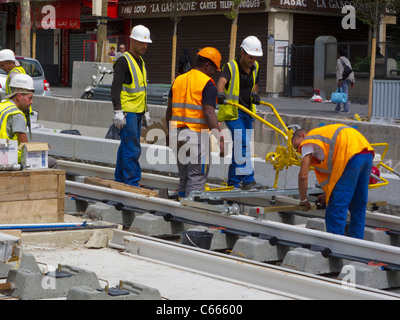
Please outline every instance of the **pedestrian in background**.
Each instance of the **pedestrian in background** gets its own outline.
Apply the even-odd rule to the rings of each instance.
[[[149,29],[141,25],[137,25],[132,29],[130,37],[130,48],[114,65],[114,76],[111,88],[111,94],[114,111],[114,116],[113,120],[114,124],[120,131],[120,144],[117,155],[117,159],[115,173],[115,180],[121,182],[138,187],[141,177],[141,170],[139,162],[141,151],[140,139],[141,133],[141,127],[143,115],[147,112],[147,98],[146,94],[147,80],[147,75],[144,61],[142,57],[146,52],[149,43],[152,43]]]
[[[354,128],[341,124],[334,124],[319,127],[310,131],[303,129],[296,130],[292,139],[293,146],[302,154],[301,166],[298,178],[300,205],[312,208],[307,198],[308,176],[310,165],[314,167],[316,177],[324,192],[320,199],[321,204],[327,203],[325,218],[327,232],[345,236],[347,212],[351,213],[348,236],[363,239],[364,235],[366,210],[368,198],[368,187],[374,154],[374,150],[364,136]]]
[[[229,168],[227,184],[242,189],[247,190],[261,188],[255,181],[253,167],[251,162],[250,147],[250,141],[253,129],[253,117],[250,115],[229,104],[225,104],[225,101],[237,103],[242,105],[255,113],[256,109],[255,105],[260,103],[260,98],[258,95],[258,84],[260,80],[259,73],[259,63],[255,60],[263,55],[261,43],[255,36],[249,36],[242,41],[240,57],[231,61],[224,66],[221,76],[217,84],[219,109],[218,114],[218,120],[225,122],[231,133],[233,141],[232,158],[232,163]]]
[[[197,54],[197,59],[195,68],[180,75],[176,78],[172,86],[169,95],[166,117],[169,132],[167,141],[175,153],[177,160],[179,175],[179,198],[188,197],[191,191],[204,191],[209,169],[210,143],[210,137],[209,130],[218,139],[220,150],[220,156],[224,157],[224,141],[220,131],[215,109],[217,100],[217,91],[213,77],[218,69],[220,72],[221,53],[216,49],[211,47],[207,47],[200,50]]]
[[[123,55],[125,52],[125,45],[123,44],[122,43],[119,47],[119,51],[117,53],[115,57],[115,61],[122,56],[123,56]]]
[[[343,47],[339,47],[338,52],[338,57],[336,67],[336,75],[337,83],[338,87],[342,89],[343,92],[347,94],[347,102],[343,104],[343,110],[341,110],[341,103],[338,103],[335,108],[335,111],[339,113],[348,114],[350,113],[349,106],[349,87],[354,88],[355,86],[355,79],[354,72],[351,72],[347,77],[343,78],[343,74],[345,66],[351,67],[351,63],[346,56],[346,51]]]

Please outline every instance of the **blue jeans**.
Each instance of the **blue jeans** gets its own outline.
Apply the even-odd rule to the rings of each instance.
[[[120,129],[120,140],[121,140],[117,155],[117,159],[115,173],[115,180],[118,182],[122,182],[134,186],[138,186],[141,178],[141,170],[139,162],[141,151],[140,139],[142,118],[143,114],[139,113],[134,113],[128,112],[126,115],[126,126]]]
[[[328,232],[341,235],[345,235],[345,231],[347,216],[347,211],[350,211],[350,222],[347,236],[356,238],[363,239],[364,235],[366,208],[368,197],[368,187],[372,166],[373,155],[369,153],[367,154],[359,154],[352,157],[348,163],[341,177],[336,184],[333,190],[328,203],[325,216],[326,228]]]
[[[341,82],[341,86],[343,93],[346,93],[348,98],[347,97],[347,102],[343,104],[343,111],[348,112],[349,112],[349,87],[351,83],[351,80],[347,79]],[[335,108],[335,111],[340,111],[341,109],[341,103],[338,103]]]
[[[240,181],[244,185],[255,181],[254,176],[254,172],[251,161],[250,147],[251,135],[253,131],[252,124],[254,120],[250,115],[239,110],[239,115],[238,119],[230,121],[225,121],[225,122],[231,133],[233,141],[232,156],[232,163],[229,168],[228,175],[228,180],[227,184],[236,187],[240,187]]]

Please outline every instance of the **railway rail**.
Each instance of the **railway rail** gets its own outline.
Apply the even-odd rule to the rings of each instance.
[[[320,252],[326,258],[332,257],[363,262],[373,261],[383,263],[385,270],[392,271],[400,271],[400,247],[339,236],[316,230],[308,229],[303,226],[291,225],[262,219],[259,215],[254,216],[242,213],[252,209],[251,203],[255,198],[256,207],[263,206],[264,197],[253,197],[258,193],[250,194],[239,202],[240,211],[229,210],[234,200],[222,196],[223,204],[217,200],[217,204],[200,202],[189,199],[179,202],[174,200],[145,196],[128,192],[105,188],[67,180],[66,185],[66,194],[78,195],[84,199],[96,199],[103,202],[107,201],[129,209],[146,211],[163,216],[165,220],[185,222],[207,226],[216,226],[226,228],[226,232],[231,232],[243,235],[251,235],[268,240],[271,245],[280,244],[295,248],[301,247]],[[346,297],[343,290],[347,290],[339,280],[298,272],[285,268],[263,263],[258,263],[244,259],[241,263],[257,264],[257,270],[262,265],[269,273],[273,267],[290,278],[295,274],[303,279],[309,286],[310,292],[314,291],[310,282],[316,282],[318,287],[326,295],[318,295],[310,294],[308,298],[331,299],[335,297],[341,299]],[[76,175],[95,176],[106,178],[112,178],[114,169],[65,161],[59,161],[59,168]],[[188,248],[170,248],[174,244],[161,243],[159,239],[144,238],[138,235],[131,235],[131,240],[145,247],[150,247],[154,249],[141,249],[140,252],[144,252],[152,258],[152,250],[170,251],[176,254],[188,254]],[[389,228],[394,235],[400,232],[400,218],[373,212],[368,212],[367,225]],[[176,188],[178,180],[175,178],[143,173],[141,183],[147,186],[172,189]],[[371,297],[400,298],[396,293],[362,287],[358,287],[353,293],[353,298],[360,299]],[[218,269],[226,259],[232,259],[234,265],[238,264],[238,258],[210,252],[213,257],[203,258],[213,260],[212,264],[217,264],[214,274],[222,275]],[[256,281],[242,276],[250,271],[236,270],[231,276],[250,282]],[[272,193],[267,197],[279,201],[290,201],[285,195]],[[310,216],[322,216],[322,211],[314,210],[306,214]],[[174,260],[184,264],[185,257]],[[305,212],[289,212],[293,214],[305,215]],[[219,206],[228,210],[214,209]],[[336,292],[331,291],[332,282]],[[279,280],[275,286],[271,286],[277,290]],[[296,288],[298,283],[292,283]],[[172,262],[166,257],[167,262]]]

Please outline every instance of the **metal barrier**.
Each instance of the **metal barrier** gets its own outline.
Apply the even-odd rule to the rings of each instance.
[[[171,86],[164,84],[149,84],[147,87],[147,100],[149,104],[163,105],[167,105],[168,98],[168,94]],[[93,100],[111,101],[111,85],[104,84],[100,84],[94,89]]]
[[[373,87],[372,116],[375,118],[385,118],[400,119],[400,80],[373,80]]]

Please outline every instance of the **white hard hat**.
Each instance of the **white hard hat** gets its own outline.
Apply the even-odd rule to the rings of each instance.
[[[0,62],[5,61],[16,61],[15,56],[13,51],[9,49],[4,49],[0,51]]]
[[[150,32],[148,28],[142,25],[138,25],[134,27],[133,26],[131,33],[130,38],[143,42],[150,43],[152,43],[152,41],[150,38]]]
[[[253,36],[247,36],[243,41],[240,47],[248,54],[252,56],[262,56],[263,54],[261,43],[257,37]]]
[[[16,74],[11,78],[10,85],[11,91],[13,92],[5,96],[6,99],[12,98],[15,94],[20,93],[28,93],[33,92],[35,91],[34,86],[33,80],[29,75],[25,74]]]

